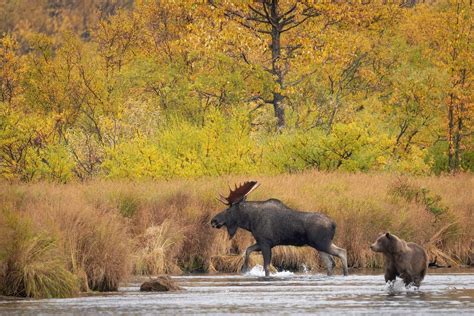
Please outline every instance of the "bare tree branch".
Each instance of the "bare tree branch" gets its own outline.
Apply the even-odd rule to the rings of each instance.
[[[248,5],[248,8],[255,13],[260,16],[264,18],[266,20],[262,23],[266,23],[271,24],[268,18],[268,16],[261,12],[256,9],[250,5]]]

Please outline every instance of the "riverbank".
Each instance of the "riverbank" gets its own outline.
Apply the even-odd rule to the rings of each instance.
[[[0,201],[1,205],[0,234],[5,237],[0,242],[1,277],[0,294],[33,297],[54,297],[73,296],[82,291],[113,291],[130,275],[178,274],[185,272],[237,272],[242,264],[241,253],[253,242],[249,232],[239,231],[231,241],[225,231],[212,229],[209,224],[213,215],[224,208],[215,198],[218,193],[226,193],[229,185],[249,178],[235,176],[209,179],[142,182],[97,181],[63,185],[48,183],[0,185]],[[358,268],[382,266],[382,258],[369,250],[368,246],[380,232],[390,231],[404,239],[419,243],[427,249],[431,260],[441,265],[459,266],[472,264],[474,198],[472,192],[474,177],[470,174],[436,177],[417,177],[388,174],[357,174],[309,172],[302,174],[254,177],[262,186],[250,195],[249,200],[279,199],[289,206],[297,209],[324,212],[333,218],[337,224],[335,243],[348,251],[349,266]],[[312,248],[276,247],[272,262],[277,269],[296,271],[317,271],[321,268],[318,257]],[[258,254],[252,257],[255,264],[262,260]]]

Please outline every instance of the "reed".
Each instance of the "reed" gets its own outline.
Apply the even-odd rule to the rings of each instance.
[[[1,191],[0,197],[3,201],[4,207],[13,213],[28,219],[37,227],[43,230],[46,235],[57,236],[57,245],[61,250],[68,270],[80,280],[81,290],[108,291],[117,290],[119,283],[130,273],[130,262],[132,245],[129,230],[128,221],[115,209],[101,206],[96,207],[86,202],[84,194],[78,194],[78,187],[74,186],[44,185],[26,185],[13,188],[3,187],[7,191]]]
[[[175,274],[182,272],[177,262],[177,257],[182,248],[184,236],[180,227],[172,224],[170,220],[166,220],[160,225],[148,227],[145,232],[137,237],[137,243],[135,252],[134,267],[134,273],[142,275]]]
[[[35,298],[70,297],[76,295],[79,291],[79,283],[77,277],[67,269],[67,264],[57,240],[43,232],[37,231],[29,219],[14,213],[3,211],[0,223],[0,228],[2,235],[0,262],[0,294],[10,296],[30,297]]]

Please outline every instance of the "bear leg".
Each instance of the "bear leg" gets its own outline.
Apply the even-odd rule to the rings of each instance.
[[[396,278],[397,274],[395,269],[391,267],[386,267],[384,275],[386,284],[388,282],[393,282]]]

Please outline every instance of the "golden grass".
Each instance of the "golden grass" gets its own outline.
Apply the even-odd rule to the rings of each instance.
[[[209,223],[212,216],[225,208],[215,199],[216,193],[227,193],[228,185],[248,180],[248,177],[227,176],[213,179],[181,180],[149,182],[96,181],[63,185],[45,183],[31,184],[0,184],[0,204],[6,209],[23,214],[39,227],[57,237],[58,247],[63,248],[68,269],[80,279],[93,290],[112,290],[131,272],[142,274],[223,271],[238,271],[242,262],[241,255],[253,242],[252,235],[240,229],[232,241],[224,230],[211,229]],[[474,217],[473,174],[459,174],[455,176],[427,177],[400,176],[392,174],[358,174],[307,172],[300,174],[256,177],[262,186],[250,195],[249,200],[280,199],[290,207],[307,211],[320,211],[332,217],[337,223],[335,244],[348,250],[348,260],[351,267],[380,267],[383,259],[368,249],[380,232],[390,231],[406,240],[416,242],[426,247],[432,261],[436,256],[439,264],[472,264],[472,253]],[[274,249],[272,262],[275,268],[297,270],[305,267],[310,270],[322,269],[316,251],[310,248],[278,247]],[[261,258],[259,253],[251,257]]]
[[[182,272],[177,263],[177,256],[181,250],[184,237],[180,227],[172,224],[171,220],[166,220],[160,225],[150,226],[145,232],[137,237],[138,242],[136,247],[134,264],[135,262],[134,270],[135,274],[149,275],[168,274],[176,274]]]
[[[68,269],[81,280],[81,290],[113,291],[117,289],[119,284],[130,272],[130,262],[132,245],[129,233],[128,221],[113,208],[95,207],[85,202],[83,194],[77,194],[77,188],[73,186],[63,186],[50,184],[45,191],[43,185],[27,185],[15,187],[4,187],[5,191],[1,190],[0,199],[4,200],[3,207],[32,220],[36,226],[58,237],[58,245],[63,251],[63,259],[67,264]]]
[[[79,292],[79,282],[75,275],[68,270],[64,256],[56,240],[42,232],[37,232],[28,219],[3,210],[0,226],[2,233],[0,264],[0,294],[11,296],[16,296],[38,298],[67,297],[73,296]]]
[[[310,247],[279,246],[274,248],[272,252],[272,263],[280,269],[294,271],[317,271],[322,267],[316,250]]]
[[[244,262],[244,255],[217,255],[211,257],[210,260],[209,272],[232,273],[236,273],[241,272],[242,267]],[[250,268],[256,265],[260,265],[263,266],[263,260],[262,256],[254,253],[249,256],[249,268]],[[273,273],[278,271],[273,265],[269,265],[269,270]]]

